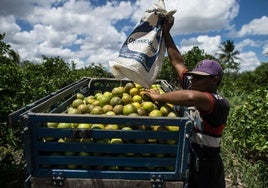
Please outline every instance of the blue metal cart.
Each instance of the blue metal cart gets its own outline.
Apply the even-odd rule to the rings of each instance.
[[[11,124],[18,123],[24,126],[23,134],[24,144],[24,155],[27,166],[27,172],[26,187],[63,187],[67,188],[72,187],[117,187],[123,188],[142,187],[187,187],[189,159],[189,153],[190,135],[193,121],[189,116],[186,108],[181,107],[183,110],[182,116],[174,118],[164,117],[132,116],[109,116],[86,114],[70,114],[64,113],[68,107],[75,98],[77,93],[81,93],[84,95],[92,95],[98,92],[108,91],[117,86],[123,85],[131,81],[103,78],[84,78],[58,91],[47,96],[9,115]],[[157,131],[137,129],[131,131],[127,130],[82,129],[72,128],[49,128],[45,125],[49,122],[105,124],[114,124],[132,127],[157,125],[161,126],[174,125],[179,126],[179,131]],[[157,80],[157,84],[160,84],[162,89],[167,92],[171,91],[172,87],[164,80]],[[119,138],[127,141],[122,143],[112,144],[105,141],[112,138]],[[157,142],[147,143],[131,142],[134,140],[149,140],[157,140]],[[164,140],[177,140],[172,144],[167,144]],[[65,142],[59,142],[59,138],[64,138]]]

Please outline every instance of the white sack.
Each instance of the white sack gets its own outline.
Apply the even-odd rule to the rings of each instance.
[[[164,0],[155,0],[149,9],[144,13],[143,17],[123,44],[120,50],[118,58],[114,61],[109,61],[112,73],[117,79],[127,78],[135,82],[140,84],[144,87],[149,88],[155,81],[158,75],[162,68],[162,65],[164,61],[164,57],[166,49],[162,32],[162,28],[163,22],[166,17],[173,19],[173,15],[176,11],[174,10],[167,13]]]

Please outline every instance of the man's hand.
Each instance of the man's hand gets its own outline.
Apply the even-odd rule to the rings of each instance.
[[[163,31],[164,33],[168,33],[172,27],[174,23],[174,19],[168,18],[166,18],[163,25]]]
[[[141,92],[142,95],[146,95],[150,97],[153,101],[158,101],[160,95],[161,95],[159,90],[153,89],[148,89]]]

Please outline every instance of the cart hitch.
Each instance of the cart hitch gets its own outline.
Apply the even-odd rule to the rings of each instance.
[[[62,187],[64,184],[64,177],[62,172],[53,172],[53,178],[52,176],[53,183],[52,181],[53,186],[58,187]]]
[[[159,174],[158,175],[154,174],[152,174],[151,177],[150,182],[151,180],[151,188],[164,188],[164,180],[163,175]]]

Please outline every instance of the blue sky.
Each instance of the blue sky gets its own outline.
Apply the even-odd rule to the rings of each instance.
[[[0,33],[6,33],[5,41],[13,47],[20,55],[22,60],[27,60],[38,62],[42,59],[42,54],[49,57],[60,56],[68,62],[73,61],[76,63],[78,68],[90,65],[92,63],[101,64],[105,67],[109,68],[108,62],[117,58],[120,47],[128,35],[140,20],[145,10],[150,7],[153,0],[127,0],[121,1],[105,0],[48,0],[44,1],[36,0],[0,0]],[[186,53],[196,45],[207,53],[213,55],[218,52],[218,47],[223,41],[230,40],[234,41],[236,48],[240,53],[239,57],[241,58],[240,67],[241,71],[249,70],[253,70],[263,62],[268,62],[268,44],[268,0],[223,0],[219,1],[211,0],[165,0],[167,12],[176,8],[175,21],[171,33],[174,38],[176,44],[182,53]]]

